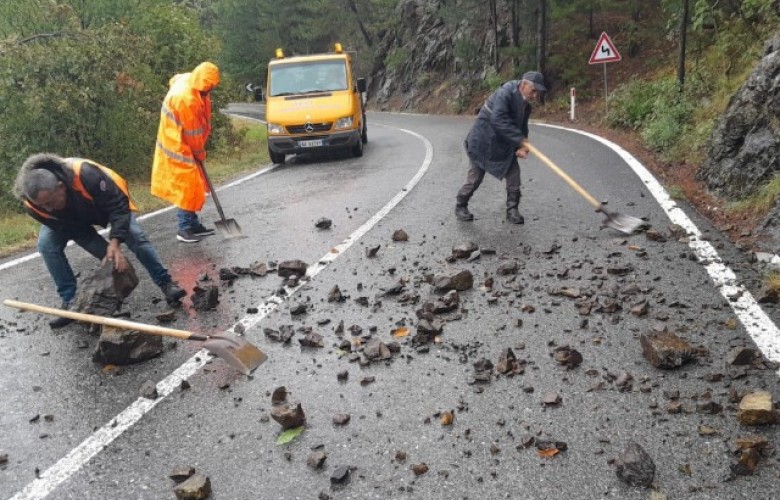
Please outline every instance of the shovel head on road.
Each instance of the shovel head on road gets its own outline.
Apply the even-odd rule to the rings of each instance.
[[[215,226],[217,230],[223,238],[227,239],[244,236],[242,230],[240,226],[235,219],[229,218],[231,219],[222,219],[215,222]]]
[[[606,216],[606,218],[602,223],[602,227],[608,227],[616,230],[628,235],[640,230],[646,229],[650,226],[647,222],[639,218],[619,213],[607,211],[602,207],[597,210]]]
[[[7,299],[2,302],[7,306],[23,310],[53,315],[72,319],[78,321],[110,326],[118,329],[138,331],[155,335],[173,337],[185,340],[203,342],[203,347],[216,356],[222,358],[230,365],[246,375],[250,374],[267,359],[267,355],[255,346],[240,337],[227,333],[208,335],[197,334],[187,331],[140,323],[127,320],[52,308],[13,300]]]

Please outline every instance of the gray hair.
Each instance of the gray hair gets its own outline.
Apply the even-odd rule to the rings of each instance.
[[[43,153],[34,155],[28,158],[21,167],[16,178],[13,191],[14,196],[21,200],[27,199],[34,200],[38,195],[40,191],[53,191],[61,180],[53,173],[52,169],[62,170],[66,165],[63,159],[57,155]]]

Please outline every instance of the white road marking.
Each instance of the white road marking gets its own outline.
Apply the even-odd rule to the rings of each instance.
[[[725,265],[713,246],[707,241],[701,239],[702,234],[698,228],[675,202],[652,174],[634,157],[621,147],[599,136],[583,131],[555,125],[535,123],[535,125],[564,130],[584,135],[609,147],[623,159],[643,182],[665,212],[672,223],[677,224],[685,229],[689,236],[689,246],[708,272],[715,286],[730,305],[747,332],[767,359],[773,362],[780,362],[780,331],[777,326],[762,309],[750,292],[741,285],[732,269]]]
[[[40,474],[38,478],[30,483],[22,490],[13,496],[10,500],[36,500],[45,498],[62,483],[68,479],[169,395],[185,380],[194,374],[208,362],[212,357],[208,351],[202,349],[164,379],[157,384],[158,398],[153,400],[140,397],[123,411],[81,443],[64,457]],[[290,297],[349,248],[370,230],[409,194],[428,170],[433,157],[433,146],[424,136],[406,129],[396,129],[418,138],[424,143],[426,150],[425,158],[417,172],[401,191],[392,198],[387,204],[343,241],[327,253],[307,270],[307,279],[294,288],[286,288],[286,298]],[[258,306],[258,312],[244,317],[238,322],[248,329],[256,325],[286,300],[274,294]],[[235,325],[224,332],[232,333]]]

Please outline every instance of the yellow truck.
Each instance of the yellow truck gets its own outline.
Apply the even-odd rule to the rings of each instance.
[[[367,128],[363,97],[366,87],[365,78],[355,78],[350,54],[343,51],[342,46],[336,42],[334,52],[292,57],[285,57],[282,49],[276,49],[276,57],[268,63],[266,94],[266,115],[269,155],[273,163],[284,163],[285,155],[336,149],[349,149],[354,157],[362,157],[364,145],[367,141]]]

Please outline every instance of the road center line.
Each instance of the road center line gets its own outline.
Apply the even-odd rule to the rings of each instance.
[[[57,487],[68,479],[169,395],[186,380],[202,368],[213,357],[208,351],[201,349],[177,369],[157,384],[158,398],[153,400],[140,397],[114,418],[82,442],[65,456],[43,472],[9,500],[37,500],[45,498]],[[317,263],[309,267],[306,280],[295,287],[285,289],[286,293],[285,298],[274,295],[264,300],[258,307],[258,312],[244,317],[238,322],[248,329],[256,325],[348,249],[370,230],[407,196],[426,173],[433,159],[433,148],[430,141],[418,133],[404,129],[396,129],[402,132],[412,135],[424,143],[426,151],[425,158],[417,172],[409,182],[385,206],[338,245],[325,254]],[[259,175],[271,169],[265,169],[243,180]],[[233,333],[234,326],[224,332]]]
[[[618,154],[630,167],[643,182],[672,222],[684,228],[689,236],[689,246],[706,269],[716,287],[729,304],[747,332],[767,359],[773,362],[780,362],[780,331],[777,326],[762,309],[750,292],[741,285],[732,269],[725,265],[713,246],[701,238],[702,234],[698,228],[669,195],[657,180],[637,159],[624,149],[611,141],[587,132],[555,125],[535,123],[536,125],[563,130],[580,134],[602,143]]]

